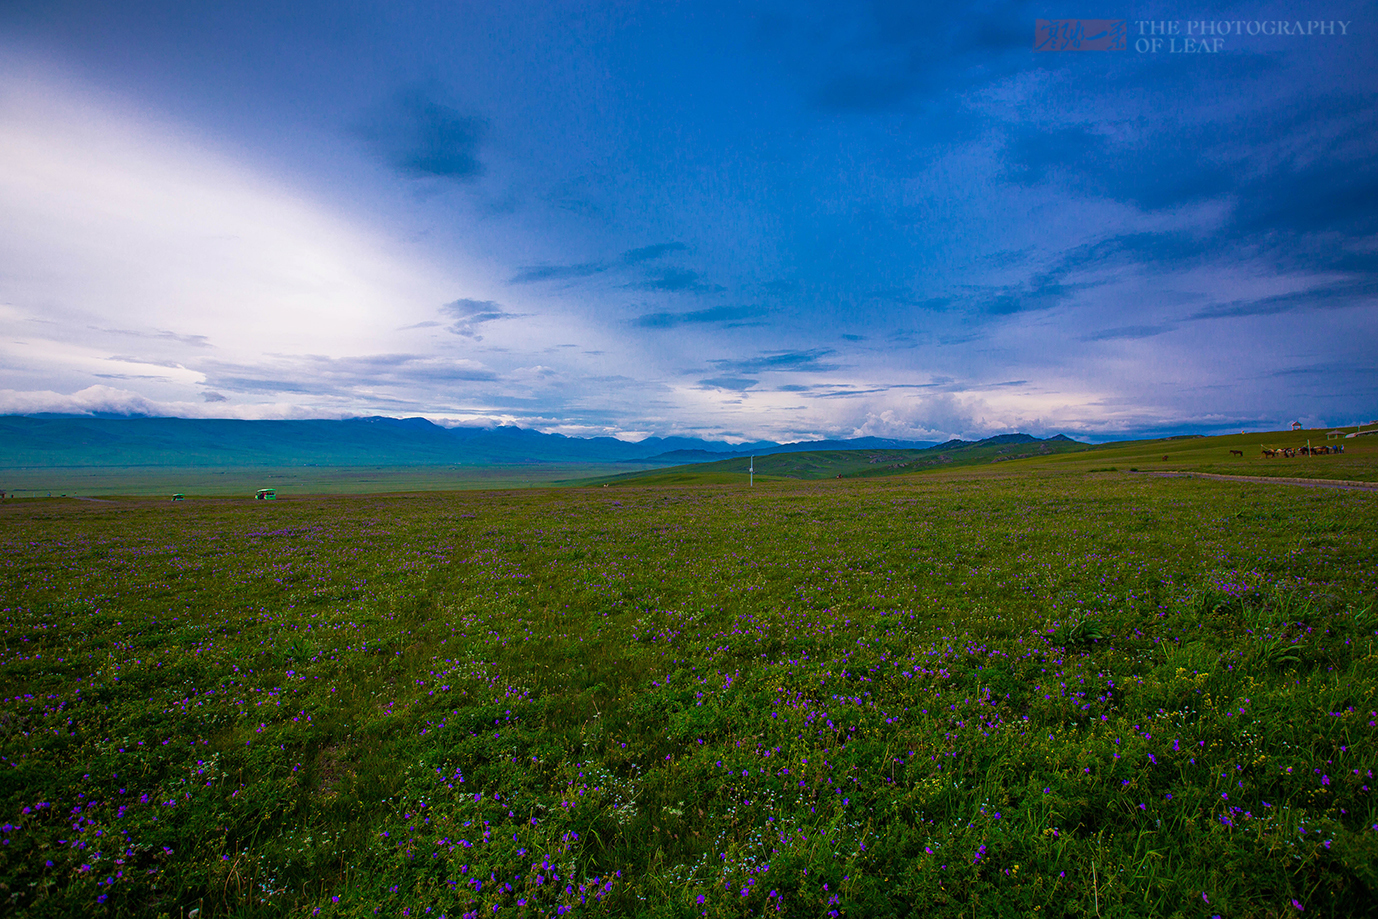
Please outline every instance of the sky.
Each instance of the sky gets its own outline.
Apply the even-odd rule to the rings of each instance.
[[[4,0],[0,4],[0,413],[97,412],[232,418],[426,417],[445,424],[509,424],[578,436],[686,435],[733,441],[875,436],[931,441],[1018,432],[1096,439],[1354,424],[1378,417],[1378,21],[1370,4],[1191,3],[1069,8],[1024,2],[652,3],[111,3]],[[1073,15],[1124,22],[1122,49],[1035,47],[1038,21]]]

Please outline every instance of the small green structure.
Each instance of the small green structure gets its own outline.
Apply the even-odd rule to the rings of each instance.
[[[184,494],[180,493],[176,493],[171,496],[171,501],[181,501],[185,498]]]
[[[258,489],[255,496],[257,500],[276,500],[276,493],[275,489],[269,488]]]

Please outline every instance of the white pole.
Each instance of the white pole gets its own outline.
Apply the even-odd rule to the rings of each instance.
[[[752,456],[749,469],[749,486],[754,488],[754,456]]]

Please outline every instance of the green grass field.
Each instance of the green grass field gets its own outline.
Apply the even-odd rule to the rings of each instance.
[[[179,492],[191,497],[252,497],[259,488],[276,488],[282,497],[318,494],[371,494],[395,492],[541,487],[576,479],[622,473],[630,467],[626,464],[534,464],[505,466],[430,466],[416,465],[368,466],[170,467],[61,467],[0,469],[0,489],[20,498],[73,496],[94,497],[125,496],[168,496]]]
[[[1232,475],[1352,480],[1378,483],[1378,436],[1327,441],[1325,430],[1116,442],[1092,447],[1072,442],[975,446],[893,451],[824,451],[756,457],[756,480],[847,478],[944,474],[959,469],[1010,463],[1012,470],[1186,472]],[[577,480],[582,484],[637,485],[690,484],[723,484],[747,480],[748,459],[737,459],[659,469],[632,471]],[[1344,455],[1264,458],[1261,446],[1296,448],[1308,443],[1346,446]]]
[[[1106,473],[1106,466],[1174,468],[1171,448],[1143,445],[889,477],[654,485],[245,500],[6,501],[1,505],[0,896],[15,915],[318,916],[1197,916],[1364,915],[1378,905],[1378,811],[1372,791],[1378,760],[1378,494]],[[1176,464],[1232,466],[1198,441],[1182,441]]]
[[[636,485],[734,484],[748,481],[748,458],[648,469],[632,463],[531,463],[518,465],[466,466],[411,465],[219,467],[215,466],[33,467],[0,468],[0,490],[21,497],[169,496],[181,492],[189,497],[250,496],[259,488],[276,488],[282,497],[330,494],[365,494],[578,485]],[[1342,479],[1378,483],[1378,436],[1345,440],[1345,455],[1272,459],[1263,457],[1259,448],[1328,443],[1324,430],[1112,443],[1093,447],[1069,441],[1000,445],[971,445],[955,449],[822,451],[765,455],[755,458],[757,482],[944,474],[957,469],[1014,463],[1017,470],[1186,471],[1233,475]]]

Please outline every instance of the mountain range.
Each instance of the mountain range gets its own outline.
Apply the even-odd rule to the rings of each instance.
[[[626,463],[665,466],[757,455],[825,450],[924,449],[935,444],[870,437],[783,444],[765,441],[738,444],[687,437],[653,437],[633,443],[610,437],[578,438],[515,427],[444,427],[422,418],[369,417],[338,420],[269,421],[78,415],[0,416],[0,467],[247,466],[374,466],[447,465],[485,466],[542,463]]]

